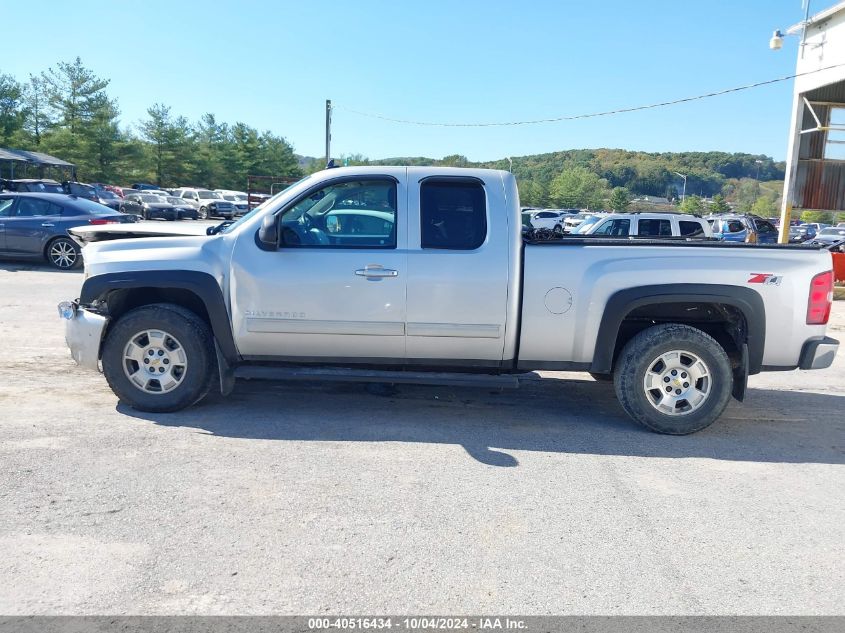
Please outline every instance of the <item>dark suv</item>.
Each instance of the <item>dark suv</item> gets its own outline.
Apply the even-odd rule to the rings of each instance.
[[[8,191],[13,192],[53,193],[65,193],[61,183],[51,179],[18,179],[14,180],[7,180],[3,182],[3,188]]]
[[[711,225],[714,238],[725,241],[770,244],[778,243],[778,232],[774,224],[763,218],[752,214],[725,214],[727,215],[711,216],[706,218]]]

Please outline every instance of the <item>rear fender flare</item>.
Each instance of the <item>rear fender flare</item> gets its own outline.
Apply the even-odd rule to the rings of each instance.
[[[618,334],[623,320],[633,309],[652,304],[688,302],[722,304],[737,308],[744,316],[747,326],[745,341],[739,341],[743,367],[737,368],[742,376],[759,373],[762,367],[766,323],[765,306],[761,296],[753,289],[737,286],[714,284],[667,284],[636,287],[617,291],[607,301],[598,332],[593,360],[590,371],[596,373],[611,373]],[[747,348],[747,352],[741,348],[744,344]]]

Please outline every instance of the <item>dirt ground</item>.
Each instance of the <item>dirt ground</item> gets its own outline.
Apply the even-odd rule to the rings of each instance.
[[[234,393],[176,414],[143,414],[120,405],[100,375],[78,370],[69,357],[55,304],[77,296],[82,274],[52,272],[43,267],[1,263],[0,327],[4,350],[0,380],[0,614],[377,614],[381,613],[620,614],[844,614],[845,603],[845,352],[828,371],[770,373],[752,377],[746,403],[732,403],[722,420],[689,438],[654,435],[631,423],[616,402],[611,387],[582,374],[545,373],[517,391],[405,386],[389,396],[371,393],[363,385],[239,382]],[[831,335],[845,339],[845,302],[836,302]]]

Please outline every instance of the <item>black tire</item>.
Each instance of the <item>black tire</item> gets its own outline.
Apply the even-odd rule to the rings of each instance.
[[[54,268],[61,270],[71,270],[79,267],[82,263],[82,256],[78,243],[67,237],[57,237],[49,242],[46,247],[44,252],[47,262]]]
[[[651,327],[638,333],[624,347],[617,360],[613,378],[617,398],[627,413],[635,420],[654,432],[673,435],[686,435],[706,428],[722,414],[730,399],[733,386],[733,376],[730,361],[725,351],[717,341],[702,331],[690,326],[679,324],[664,324]],[[687,376],[686,372],[678,373],[676,378],[672,378],[674,369],[666,363],[661,366],[660,355],[680,352],[677,371],[681,372],[686,366],[693,370],[699,364],[686,362],[696,358],[704,363],[706,379],[684,378],[691,383],[681,382],[681,375]],[[655,379],[664,371],[667,375],[659,380],[660,388],[646,389],[646,373]],[[676,400],[679,404],[664,404],[665,408],[672,408],[673,414],[658,410],[658,402],[663,403],[664,396]],[[708,392],[700,404],[691,404],[700,393],[699,386]],[[665,384],[666,391],[677,388],[677,392],[662,393]],[[683,399],[688,392],[692,394],[690,400]],[[684,412],[683,407],[689,407],[689,412]]]
[[[207,207],[200,207],[199,211],[198,212],[198,219],[202,219],[203,220],[208,219],[208,212],[206,208]]]
[[[149,412],[172,412],[188,407],[200,401],[210,390],[217,373],[213,339],[209,326],[193,312],[174,304],[152,304],[137,308],[125,314],[109,329],[103,348],[102,362],[104,374],[110,387],[122,402],[137,410]],[[127,344],[145,330],[160,330],[177,340],[187,359],[184,371],[177,386],[170,391],[159,393],[152,393],[137,386],[129,377],[125,368],[124,352]],[[139,365],[139,372],[144,368]]]
[[[597,382],[609,382],[613,381],[613,374],[601,374],[597,373],[589,372],[590,376]]]
[[[553,231],[556,236],[560,236],[564,234],[562,225],[558,225],[554,226]]]

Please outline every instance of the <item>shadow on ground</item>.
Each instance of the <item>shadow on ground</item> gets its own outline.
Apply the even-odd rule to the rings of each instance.
[[[516,467],[519,460],[508,451],[533,451],[673,458],[705,458],[736,461],[845,464],[845,396],[751,389],[744,404],[733,402],[720,420],[704,431],[683,438],[653,434],[631,421],[617,404],[611,383],[547,378],[527,381],[520,390],[496,391],[481,389],[402,385],[388,395],[376,395],[360,384],[239,381],[233,394],[226,399],[213,395],[200,405],[174,414],[144,414],[119,403],[118,412],[164,426],[196,428],[214,436],[283,441],[390,442],[438,443],[460,445],[477,461],[491,466]]]

